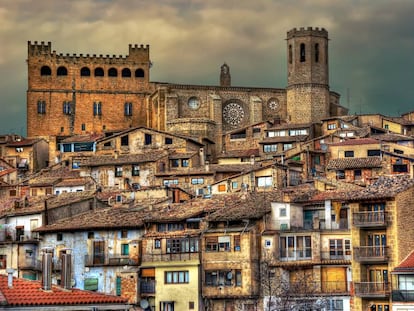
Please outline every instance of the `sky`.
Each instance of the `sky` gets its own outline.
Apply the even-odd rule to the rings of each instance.
[[[285,88],[287,84],[287,59],[286,34],[290,29],[304,27],[314,27],[325,28],[329,34],[329,67],[330,89],[342,95],[340,104],[349,108],[351,114],[380,113],[389,116],[397,116],[414,109],[414,1],[408,0],[138,0],[0,0],[0,134],[14,133],[26,135],[27,41],[52,42],[52,49],[58,53],[81,54],[127,55],[129,44],[150,45],[150,58],[153,64],[150,74],[150,81],[188,84],[219,85],[220,66],[225,62],[229,65],[233,86],[268,87]]]

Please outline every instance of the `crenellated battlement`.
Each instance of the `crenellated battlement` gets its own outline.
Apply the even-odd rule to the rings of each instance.
[[[28,57],[44,56],[48,56],[53,59],[69,62],[78,61],[84,62],[107,63],[109,62],[114,63],[120,63],[124,62],[128,60],[138,62],[149,62],[149,45],[141,45],[135,44],[136,45],[129,44],[129,55],[115,55],[91,54],[71,54],[67,53],[65,54],[56,52],[51,50],[52,45],[50,41],[46,44],[42,41],[40,44],[36,41],[32,42],[28,40]]]
[[[324,28],[314,27],[316,28],[310,27],[300,27],[299,29],[295,28],[294,28],[287,32],[287,39],[290,39],[294,37],[305,36],[315,36],[328,38],[328,33],[326,29]]]

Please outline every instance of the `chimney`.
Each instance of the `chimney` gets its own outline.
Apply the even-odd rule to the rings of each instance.
[[[42,289],[45,290],[51,290],[52,270],[53,251],[53,247],[46,247],[42,249],[43,254],[42,255]]]
[[[14,269],[12,268],[8,268],[7,267],[6,272],[8,276],[8,288],[13,288],[13,277]]]
[[[205,165],[205,159],[204,148],[200,148],[199,151],[200,161],[200,165],[203,166]]]
[[[61,286],[65,289],[66,289],[70,290],[72,286],[71,281],[72,283],[72,253],[71,255],[72,250],[70,249],[62,249],[60,255],[62,267],[61,270]]]

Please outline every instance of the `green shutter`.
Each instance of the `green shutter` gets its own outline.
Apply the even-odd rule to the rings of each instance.
[[[116,281],[116,294],[117,296],[121,296],[121,277],[117,276]]]

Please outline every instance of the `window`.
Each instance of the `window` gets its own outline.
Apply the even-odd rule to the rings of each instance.
[[[99,67],[100,68],[96,68],[94,72],[95,77],[103,77],[104,75],[104,71],[103,69]]]
[[[121,238],[126,239],[128,236],[128,230],[121,230]]]
[[[124,105],[124,115],[127,116],[132,116],[132,102],[126,102]]]
[[[367,154],[368,158],[370,156],[380,156],[380,151],[379,149],[377,150],[369,150],[368,149]]]
[[[235,274],[232,270],[211,270],[205,272],[205,285],[210,286],[232,286],[232,284],[233,278],[237,278],[238,277],[233,274],[239,275],[239,281],[240,285],[235,285],[237,286],[241,286],[241,270],[235,270]],[[236,282],[237,284],[237,279]]]
[[[178,180],[177,179],[174,179],[170,180],[164,180],[163,182],[164,186],[176,185],[178,184]]]
[[[306,129],[291,129],[293,130],[289,130],[289,136],[307,135],[308,133]]]
[[[218,251],[222,252],[226,251],[227,252],[231,250],[230,243],[230,236],[219,236],[218,239],[218,247],[219,247]]]
[[[84,283],[84,290],[97,291],[98,289],[98,278],[85,278]]]
[[[266,238],[265,242],[265,246],[266,248],[270,248],[272,245],[272,241],[271,240],[267,240]]]
[[[195,308],[195,304],[194,301],[190,301],[189,304],[189,309],[192,310]]]
[[[292,51],[292,45],[289,45],[288,51],[289,49],[288,53],[289,63],[292,64],[292,54],[293,56]]]
[[[272,176],[264,176],[262,177],[258,177],[257,180],[257,186],[260,187],[272,187],[273,183],[273,179]]]
[[[67,68],[62,66],[60,67],[58,67],[57,72],[57,76],[67,76]]]
[[[356,169],[355,171],[354,169],[354,179],[356,180],[360,180],[362,176],[362,171],[360,169]]]
[[[234,239],[234,251],[241,251],[241,243],[240,245],[241,236],[239,235],[235,235],[233,239]]]
[[[241,270],[235,270],[235,286],[240,287],[242,286],[242,277]]]
[[[111,77],[117,77],[118,73],[117,74],[117,69],[115,68],[110,68],[108,71],[108,76]]]
[[[0,255],[0,269],[6,269],[7,267],[7,255]]]
[[[300,45],[300,62],[305,62],[306,60],[305,45],[306,44],[302,43]]]
[[[157,226],[157,230],[158,232],[175,231],[179,231],[184,229],[184,225],[181,223],[167,223],[169,224],[163,223],[158,223]]]
[[[128,146],[129,144],[129,135],[125,135],[121,137],[121,146]]]
[[[238,189],[238,182],[232,182],[232,189]]]
[[[152,143],[152,135],[148,134],[145,134],[145,145],[151,145]]]
[[[286,208],[280,208],[279,211],[279,217],[286,217],[287,213],[287,212]]]
[[[140,174],[140,166],[136,164],[133,164],[132,167],[132,176],[139,176]]]
[[[94,239],[94,232],[88,232],[88,239]]]
[[[283,150],[285,151],[293,148],[293,144],[291,143],[286,143],[284,144],[283,145]]]
[[[140,68],[136,70],[135,73],[135,77],[142,78],[146,75],[145,74],[143,69]]]
[[[82,67],[80,73],[81,76],[90,76],[91,74],[90,69],[87,67]]]
[[[122,77],[131,77],[131,73],[130,69],[126,68],[124,68],[121,73]]]
[[[72,114],[71,113],[71,102],[69,101],[64,101],[63,104],[63,114],[68,115]]]
[[[393,167],[393,172],[396,173],[406,173],[408,172],[408,168],[407,164],[394,164]]]
[[[161,240],[157,239],[154,241],[154,246],[156,249],[160,249],[161,247]]]
[[[343,170],[337,170],[336,175],[337,175],[337,179],[345,179],[345,171]]]
[[[328,123],[327,125],[327,129],[330,130],[336,129],[336,123]]]
[[[189,167],[189,159],[182,159],[181,164],[182,167]]]
[[[221,192],[225,192],[226,190],[226,185],[225,184],[222,184],[218,185],[218,191]]]
[[[319,61],[319,45],[317,42],[315,45],[315,62],[318,63]]]
[[[57,233],[56,240],[58,241],[62,241],[63,239],[63,234],[61,233]]]
[[[168,145],[172,144],[173,143],[173,139],[169,137],[165,137],[165,144]]]
[[[178,284],[189,283],[189,271],[166,271],[165,274],[165,284]]]
[[[178,159],[175,159],[171,160],[171,166],[175,168],[178,167],[179,167],[180,161]]]
[[[37,103],[37,110],[38,114],[45,114],[46,112],[46,102],[41,100],[40,99]]]
[[[202,178],[192,178],[191,180],[191,184],[195,185],[202,184],[204,183],[204,179]]]
[[[344,254],[344,250],[343,241],[342,239],[330,239],[329,242],[329,251],[330,259],[342,259]]]
[[[102,103],[100,102],[94,102],[93,105],[93,115],[96,116],[101,116],[102,114]]]
[[[312,259],[312,253],[311,236],[281,236],[280,239],[280,257],[282,260],[293,259],[291,260]]]
[[[352,151],[344,151],[344,156],[347,157],[354,157],[354,151],[350,150]]]
[[[129,244],[121,244],[121,255],[129,255]]]
[[[51,75],[51,71],[50,67],[46,66],[42,66],[41,69],[40,73],[42,77],[43,76],[49,76]]]
[[[86,126],[83,122],[81,125],[81,130],[84,131],[86,130]]]
[[[115,169],[115,177],[122,177],[122,173],[123,169],[122,166],[116,166]]]
[[[277,150],[277,144],[267,144],[263,145],[263,152],[267,153],[270,152],[276,152]]]
[[[206,251],[218,251],[218,237],[216,236],[214,237],[206,237],[205,239]]]

